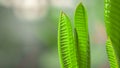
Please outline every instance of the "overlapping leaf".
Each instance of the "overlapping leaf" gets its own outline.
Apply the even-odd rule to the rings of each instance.
[[[86,11],[83,5],[82,4],[81,2],[77,7],[75,13],[75,21],[74,19],[75,23],[75,27],[77,36],[77,46],[76,44],[77,48],[78,62],[79,68],[90,68],[90,52],[89,43],[88,28],[88,24],[87,20]]]
[[[60,16],[60,20],[58,26],[58,44],[59,54],[62,66],[62,68],[90,68],[90,53],[89,49],[90,51],[89,45],[88,30],[88,25],[86,16],[86,12],[84,7],[81,2],[77,7],[75,13],[75,32],[73,33],[71,24],[69,19],[66,14],[62,12]]]
[[[106,49],[109,61],[110,65],[110,68],[119,68],[119,67],[116,55],[113,47],[111,41],[109,37],[108,40],[106,42]]]
[[[71,23],[69,19],[66,14],[62,12],[60,16],[60,20],[58,26],[58,47],[59,51],[58,49],[59,53],[60,59],[62,66],[62,68],[78,68],[77,65],[76,53],[74,40],[73,35],[73,33]]]
[[[119,65],[120,63],[120,52],[119,54],[120,50],[120,35],[119,37],[120,33],[120,0],[105,0],[105,21],[107,29],[107,32],[110,37],[114,50],[115,48],[115,53],[118,59]]]

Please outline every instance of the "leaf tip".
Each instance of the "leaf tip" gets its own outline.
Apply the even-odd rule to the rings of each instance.
[[[78,5],[78,7],[84,7],[82,2],[81,1]]]
[[[65,15],[65,14],[61,9],[60,13],[61,15]]]

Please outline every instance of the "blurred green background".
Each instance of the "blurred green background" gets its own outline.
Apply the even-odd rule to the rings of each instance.
[[[84,4],[86,8],[88,16],[89,28],[90,39],[91,49],[91,68],[109,68],[108,62],[106,54],[105,46],[106,34],[104,23],[104,0],[0,0],[0,68],[60,68],[59,59],[57,49],[57,27],[59,16],[60,11],[62,10],[69,15],[73,25],[73,19],[75,7],[82,1]]]

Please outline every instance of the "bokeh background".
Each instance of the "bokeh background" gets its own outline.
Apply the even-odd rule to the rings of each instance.
[[[75,7],[82,1],[84,4],[87,10],[89,26],[90,41],[91,47],[91,68],[109,68],[109,66],[108,62],[105,48],[106,32],[104,24],[104,0],[0,0],[0,68],[60,68],[58,53],[57,48],[57,27],[59,16],[60,11],[63,10],[70,18],[73,25],[73,19]]]

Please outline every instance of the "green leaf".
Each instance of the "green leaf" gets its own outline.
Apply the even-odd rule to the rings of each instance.
[[[73,33],[71,23],[68,17],[65,13],[61,12],[60,17],[60,18],[58,26],[58,48],[60,59],[60,63],[61,61],[62,68],[79,68],[77,66],[79,65],[77,65],[76,52],[75,43],[73,42],[75,42],[73,37]]]
[[[106,42],[106,49],[109,61],[110,65],[110,68],[119,68],[119,67],[116,55],[111,41],[109,37],[108,40]]]
[[[83,5],[82,4],[81,2],[77,7],[75,13],[75,19],[74,17],[75,21],[74,19],[75,23],[75,26],[77,38],[76,37],[77,41],[77,46],[76,44],[77,50],[77,56],[79,68],[90,68],[90,52],[89,39],[88,28],[88,24],[87,20],[86,11]]]
[[[104,4],[105,8],[104,10],[105,10],[104,14],[105,13],[104,15],[105,19],[105,23],[108,36],[110,31],[109,29],[110,27],[109,28],[110,24],[109,17],[110,11],[109,13],[110,7],[110,3],[109,5],[110,1],[111,0],[105,0],[105,6]]]
[[[118,61],[120,65],[120,52],[119,54],[120,50],[120,0],[105,0],[105,21],[107,29],[108,37],[109,35],[111,40],[114,50],[115,48],[115,53],[118,59],[117,61]]]
[[[83,5],[82,4],[81,2],[77,7],[75,13],[75,30],[73,34],[71,23],[68,17],[65,13],[61,12],[60,16],[60,20],[58,26],[58,49],[61,63],[62,67],[63,68],[90,68],[90,51],[88,31],[88,26],[85,9]]]

